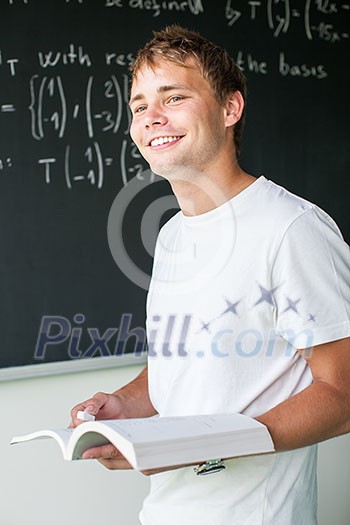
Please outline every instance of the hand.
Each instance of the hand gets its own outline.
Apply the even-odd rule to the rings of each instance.
[[[97,393],[91,398],[73,407],[71,411],[71,421],[68,428],[73,428],[85,422],[77,418],[78,411],[85,411],[95,416],[96,420],[115,419],[120,419],[127,418],[127,409],[125,400],[122,397],[115,394],[109,394],[101,392]]]
[[[112,394],[108,394],[100,392],[96,394],[91,398],[73,407],[71,411],[71,421],[69,427],[73,428],[83,423],[84,421],[77,418],[77,411],[86,411],[95,416],[96,420],[115,419],[125,419],[139,417],[149,417],[157,413],[150,400],[148,390],[148,373],[146,367],[134,380]],[[99,447],[95,447],[88,450],[83,454],[83,458],[95,458],[108,469],[129,469],[131,466],[113,445],[110,444]]]
[[[89,449],[82,455],[83,459],[96,459],[105,467],[110,470],[120,470],[131,469],[133,468],[128,462],[114,446],[109,444]],[[146,476],[148,476],[159,473],[184,467],[190,465],[179,465],[177,466],[165,467],[153,469],[142,470],[141,473]]]
[[[108,444],[97,447],[91,448],[84,452],[82,456],[83,459],[96,459],[104,466],[108,469],[111,470],[132,469],[132,467],[116,447],[115,448],[112,444]]]
[[[99,392],[89,399],[73,407],[71,411],[71,420],[69,428],[73,428],[85,422],[77,418],[78,411],[86,411],[95,416],[96,420],[113,419],[117,419],[126,418],[126,403],[118,395]],[[131,469],[132,467],[120,453],[112,444],[91,448],[84,452],[82,456],[83,459],[96,459],[108,469]]]
[[[85,451],[82,456],[83,459],[96,459],[104,466],[110,470],[116,470],[131,469],[133,468],[130,464],[119,451],[118,449],[111,444],[107,444],[97,447],[91,448]],[[189,465],[180,465],[178,466],[166,467],[155,469],[151,469],[140,471],[146,476],[150,476],[150,475],[171,470],[177,469]]]
[[[77,418],[77,412],[81,410],[86,411],[96,416],[96,420],[109,419],[119,419],[127,417],[127,410],[126,403],[123,398],[117,394],[108,394],[100,392],[89,399],[73,407],[71,411],[71,422],[68,428],[73,428],[85,422]],[[132,467],[116,447],[111,444],[108,444],[91,448],[85,451],[82,456],[83,459],[96,459],[105,467],[110,470],[132,469]],[[183,464],[178,466],[168,467],[156,469],[152,469],[141,471],[146,476],[183,467]]]

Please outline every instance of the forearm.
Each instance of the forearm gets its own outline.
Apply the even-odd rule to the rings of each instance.
[[[339,390],[323,381],[316,381],[306,389],[285,401],[255,419],[267,426],[270,432],[277,452],[307,446],[343,434],[350,432],[350,400]]]
[[[125,408],[125,413],[124,417],[130,418],[141,417],[148,417],[157,414],[157,412],[150,401],[148,386],[148,372],[146,367],[134,380],[112,393],[123,400],[123,405]]]

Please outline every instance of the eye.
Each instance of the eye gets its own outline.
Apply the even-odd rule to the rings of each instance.
[[[141,105],[141,106],[136,107],[134,111],[134,115],[135,114],[143,112],[146,108],[146,106],[145,105]]]
[[[171,97],[170,96],[169,102],[175,102],[175,103],[180,101],[184,99],[184,97],[179,95],[175,95]]]

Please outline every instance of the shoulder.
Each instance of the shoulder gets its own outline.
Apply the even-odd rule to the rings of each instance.
[[[301,197],[294,194],[283,187],[269,180],[263,178],[258,196],[259,200],[258,205],[259,209],[264,221],[268,222],[282,237],[295,227],[303,229],[308,225],[312,226],[313,231],[319,229],[320,232],[329,231],[342,239],[341,233],[336,223],[325,211],[315,204]]]
[[[301,197],[294,194],[283,187],[267,179],[264,178],[260,187],[262,189],[259,193],[259,199],[263,208],[268,209],[269,213],[275,217],[279,215],[281,219],[283,219],[288,222],[291,222],[308,211],[313,210],[316,206],[312,203]]]

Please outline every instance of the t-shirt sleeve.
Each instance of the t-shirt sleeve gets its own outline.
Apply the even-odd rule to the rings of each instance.
[[[350,251],[333,220],[319,208],[312,208],[294,220],[285,233],[278,249],[272,269],[271,278],[275,293],[276,331],[297,349],[306,348],[350,336]]]

